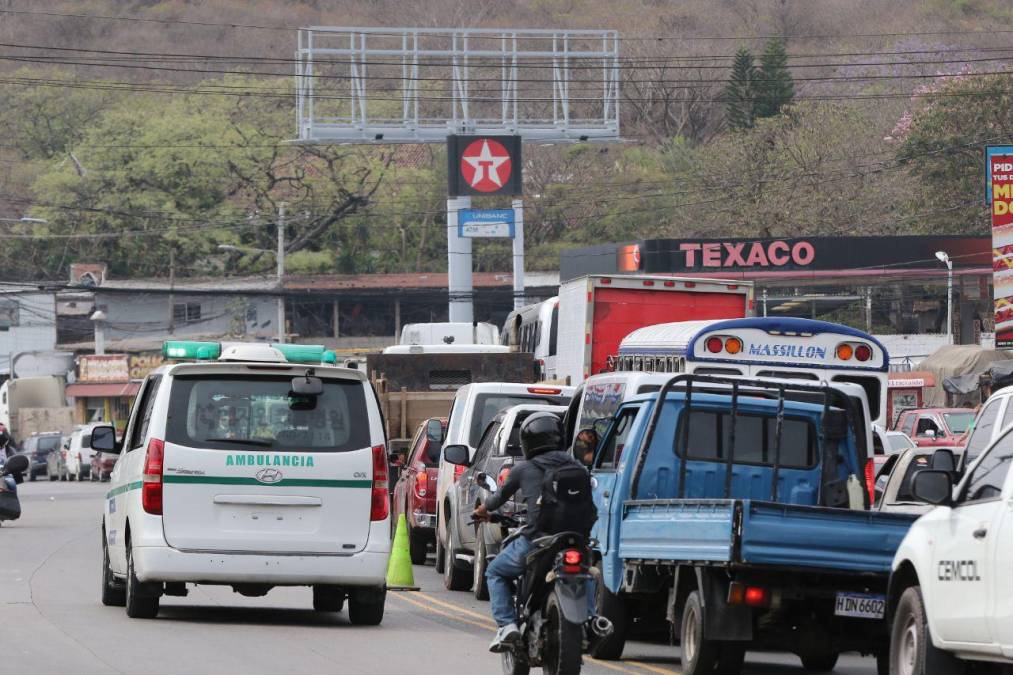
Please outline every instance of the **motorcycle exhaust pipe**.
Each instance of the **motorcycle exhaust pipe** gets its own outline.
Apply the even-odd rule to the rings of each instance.
[[[599,615],[593,618],[591,622],[591,630],[598,638],[605,638],[611,635],[614,630],[614,625],[608,618]]]

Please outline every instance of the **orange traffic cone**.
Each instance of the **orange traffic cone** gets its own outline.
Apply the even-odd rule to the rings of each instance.
[[[421,590],[415,584],[410,556],[408,536],[405,514],[400,514],[398,521],[389,562],[386,584],[388,590],[413,591]]]

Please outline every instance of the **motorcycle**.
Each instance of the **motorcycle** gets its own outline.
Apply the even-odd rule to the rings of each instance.
[[[17,485],[24,481],[24,474],[30,467],[30,459],[25,455],[15,455],[5,460],[0,450],[0,522],[17,520],[21,514],[20,502],[17,496]]]
[[[578,533],[565,532],[534,539],[533,548],[526,558],[526,570],[518,584],[514,598],[521,639],[501,654],[503,671],[507,675],[527,675],[532,667],[541,667],[545,675],[576,675],[581,671],[583,653],[588,652],[588,640],[585,634],[585,624],[595,636],[608,636],[612,631],[612,623],[604,617],[595,617],[589,624],[588,605],[588,582],[592,577],[591,554],[588,540]],[[520,521],[514,516],[492,513],[489,522],[499,523],[512,532],[503,540],[503,547],[520,535]],[[498,489],[496,481],[489,475],[481,473],[476,477],[480,488],[493,493]]]

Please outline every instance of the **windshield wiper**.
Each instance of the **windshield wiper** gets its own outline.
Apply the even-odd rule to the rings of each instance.
[[[223,438],[210,438],[204,439],[208,442],[217,442],[241,444],[254,445],[266,447],[269,447],[273,445],[273,440],[258,438]]]

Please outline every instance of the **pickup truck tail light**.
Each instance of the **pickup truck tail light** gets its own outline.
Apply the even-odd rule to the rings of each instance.
[[[869,458],[866,462],[865,467],[865,477],[866,485],[869,497],[869,506],[871,507],[875,501],[875,463],[873,458]]]
[[[141,494],[142,509],[148,514],[163,515],[163,477],[164,455],[164,441],[152,437],[147,445],[142,479]]]
[[[428,487],[428,476],[425,470],[423,469],[416,474],[415,487],[415,492],[418,497],[424,497],[427,495]]]
[[[729,587],[727,601],[729,605],[745,605],[750,607],[765,608],[770,606],[772,593],[769,589],[763,587],[751,586],[738,582],[730,582]]]
[[[389,516],[388,482],[388,457],[383,444],[372,447],[373,475],[370,521],[384,521]]]

